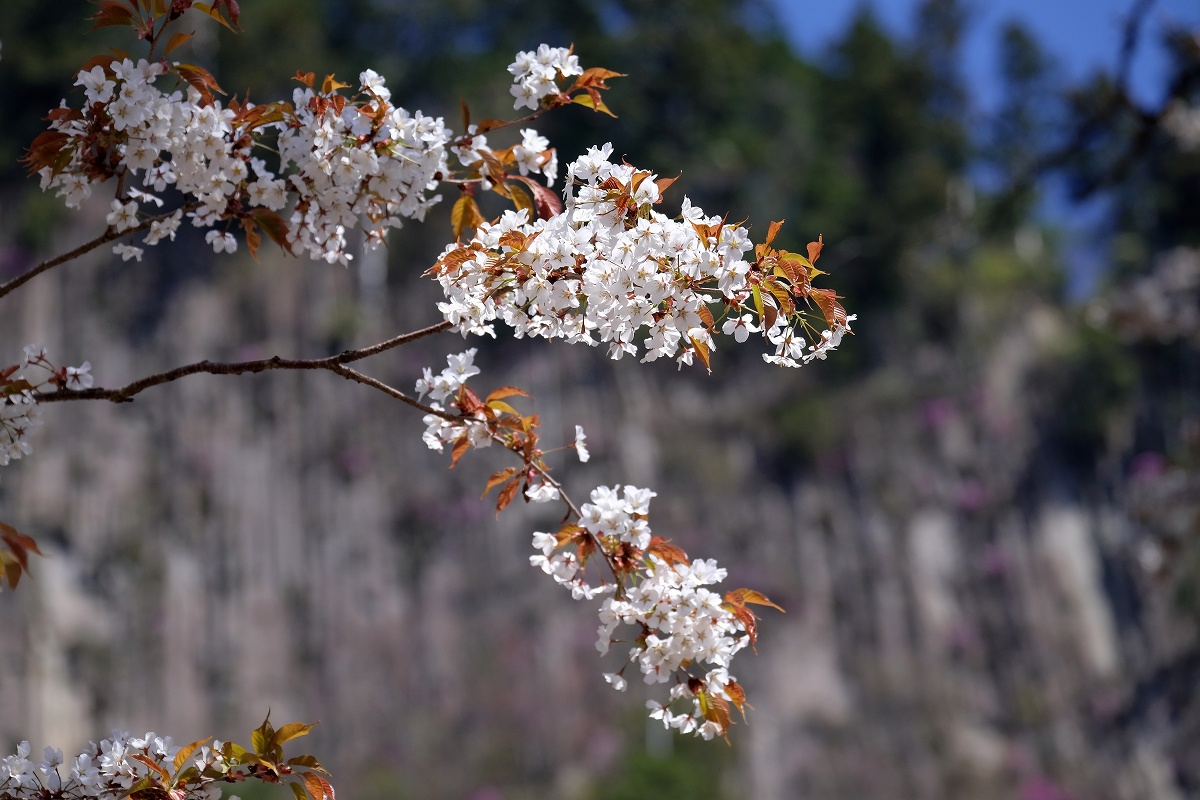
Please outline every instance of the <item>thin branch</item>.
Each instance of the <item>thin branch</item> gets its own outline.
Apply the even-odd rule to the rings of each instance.
[[[327,368],[346,378],[374,388],[424,413],[437,416],[454,423],[462,424],[471,423],[486,425],[484,420],[454,414],[428,406],[383,382],[340,364]],[[539,474],[542,480],[554,487],[571,514],[578,520],[582,520],[582,512],[566,492],[561,483],[552,477],[548,469],[535,462],[527,465]],[[609,568],[613,576],[618,597],[624,596],[624,587],[616,568],[596,533],[587,532],[589,537]],[[489,430],[489,435],[493,441],[505,446],[505,441],[496,433]]]
[[[444,321],[425,328],[403,334],[383,342],[353,351],[346,351],[335,357],[336,363],[343,364],[351,363],[417,340],[449,329],[453,325],[448,321]]]
[[[338,363],[325,367],[334,373],[353,381],[358,382],[376,389],[426,414],[435,415],[452,422],[461,422],[470,421],[471,419],[440,410],[427,405],[397,389],[376,379]]]
[[[181,209],[146,219],[134,227],[119,232],[110,227],[102,235],[68,252],[43,262],[24,273],[0,285],[0,297],[3,297],[38,275],[52,268],[79,257],[104,244],[148,229],[156,222],[162,221],[172,216],[180,210],[186,211],[196,206],[190,204]]]
[[[79,400],[106,400],[116,403],[130,402],[134,396],[147,389],[196,374],[232,375],[257,373],[273,370],[326,370],[350,377],[339,370],[345,365],[446,330],[453,326],[450,322],[444,321],[428,327],[400,335],[379,343],[355,350],[349,350],[333,356],[315,359],[286,359],[279,356],[249,361],[225,363],[205,360],[147,376],[117,389],[94,388],[77,390],[64,389],[35,396],[39,403]]]

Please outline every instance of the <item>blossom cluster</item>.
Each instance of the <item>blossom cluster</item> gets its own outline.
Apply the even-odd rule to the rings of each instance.
[[[0,371],[0,467],[33,451],[29,440],[35,430],[42,425],[41,407],[37,402],[36,393],[58,388],[85,389],[93,386],[93,377],[90,372],[91,364],[85,361],[81,366],[56,367],[49,361],[44,346],[33,344],[25,346],[21,362]]]
[[[291,241],[314,258],[345,264],[351,257],[347,252],[346,231],[360,224],[366,231],[369,248],[381,245],[389,228],[400,228],[403,218],[422,220],[427,209],[441,200],[441,196],[425,194],[438,186],[438,176],[447,171],[446,148],[452,135],[441,120],[391,105],[384,79],[371,69],[360,74],[360,92],[368,99],[361,105],[342,103],[341,95],[314,92],[312,88],[296,89],[293,98],[293,111],[286,114],[279,140],[280,159],[296,167],[288,182],[296,194],[296,208],[291,217]]]
[[[649,501],[656,493],[637,487],[601,487],[591,492],[591,503],[583,505],[581,523],[588,541],[597,543],[604,558],[634,564],[628,586],[605,583],[591,585],[584,579],[584,564],[577,544],[583,534],[571,528],[557,534],[534,532],[532,545],[540,552],[529,560],[571,591],[574,599],[588,599],[607,594],[600,608],[597,650],[606,655],[619,625],[629,625],[640,632],[628,653],[628,663],[636,664],[647,685],[677,680],[666,705],[651,700],[652,717],[663,721],[665,726],[708,739],[725,732],[725,724],[705,713],[700,704],[716,698],[727,703],[733,700],[729,688],[737,684],[727,671],[733,655],[751,643],[745,622],[728,609],[722,596],[706,587],[724,580],[727,573],[712,560],[687,561],[673,548],[664,548],[662,557],[656,553],[648,523]],[[622,670],[604,676],[618,691],[628,687]],[[691,707],[675,714],[670,707],[677,700],[691,700]],[[709,665],[702,677],[691,675],[692,667]]]
[[[77,80],[86,101],[80,110],[63,105],[51,112],[50,130],[32,147],[29,162],[39,169],[43,189],[54,189],[69,207],[78,207],[99,183],[117,174],[127,177],[125,196],[113,200],[107,223],[117,233],[137,228],[144,212],[161,209],[168,186],[185,195],[188,217],[196,227],[211,228],[205,239],[216,252],[233,252],[237,245],[232,233],[217,227],[256,224],[317,260],[348,262],[346,230],[362,226],[372,247],[380,243],[389,228],[399,227],[405,217],[420,219],[441,197],[427,195],[446,168],[446,148],[451,136],[441,120],[393,106],[383,79],[370,69],[360,74],[359,102],[350,102],[331,85],[322,93],[307,87],[295,90],[292,103],[223,105],[193,82],[185,91],[163,91],[156,84],[167,75],[197,80],[194,67],[125,59],[79,72]],[[174,237],[185,211],[158,216],[142,241],[148,246]],[[275,170],[254,153],[265,137],[278,133],[279,161]],[[113,250],[126,260],[142,258],[142,248],[120,243]],[[290,206],[295,207],[287,230],[273,213]]]
[[[470,377],[479,374],[480,370],[473,364],[477,349],[472,348],[461,353],[448,356],[448,366],[437,376],[433,376],[431,368],[424,368],[423,377],[416,382],[415,389],[420,399],[429,394],[432,400],[431,407],[438,412],[446,412],[442,401],[454,397]],[[427,414],[422,418],[426,428],[422,438],[427,447],[441,453],[445,445],[466,435],[473,446],[485,447],[491,444],[491,438],[486,427],[482,425],[452,422],[439,414]]]
[[[741,703],[740,688],[728,672],[732,656],[752,642],[753,615],[738,615],[726,599],[707,587],[723,580],[727,572],[710,559],[689,562],[684,552],[653,536],[649,523],[649,505],[656,492],[630,485],[596,488],[578,510],[577,521],[563,526],[557,533],[535,532],[531,541],[538,553],[529,557],[530,563],[570,590],[576,600],[605,597],[600,612],[598,651],[608,653],[616,629],[623,623],[641,631],[628,655],[629,663],[636,663],[647,685],[677,680],[667,704],[653,703],[651,716],[670,728],[708,738],[725,733],[729,718],[713,712],[713,704]],[[513,494],[522,479],[526,483],[525,496],[532,502],[548,502],[562,498],[560,486],[550,478],[537,449],[525,440],[506,442],[501,419],[487,413],[487,402],[467,403],[467,381],[480,372],[474,365],[475,349],[447,357],[447,367],[436,375],[427,367],[415,387],[420,396],[431,395],[436,413],[426,415],[425,443],[439,452],[450,442],[456,446],[498,441],[526,457],[526,469],[509,468],[496,474],[488,486],[511,480]],[[585,569],[593,557],[607,562],[610,573],[599,583],[589,582]],[[582,462],[589,459],[583,427],[576,426],[573,448]],[[604,676],[618,691],[627,688],[622,669]],[[463,415],[450,419],[439,402],[448,400]],[[691,699],[692,706],[683,711],[671,712],[674,702]],[[699,677],[691,669],[702,666],[707,670]]]
[[[447,298],[438,309],[462,333],[495,335],[493,322],[499,320],[511,327],[517,337],[534,336],[606,346],[612,359],[642,352],[642,362],[674,357],[682,364],[691,364],[697,354],[706,365],[716,327],[708,305],[721,303],[730,315],[720,330],[743,342],[750,332],[761,333],[776,350],[763,358],[772,363],[793,367],[824,356],[839,345],[854,317],[840,317],[810,343],[803,331],[814,330],[800,312],[778,313],[758,326],[753,320],[763,317],[761,304],[780,302],[758,287],[767,281],[744,255],[754,248],[746,229],[706,215],[685,197],[680,217],[675,220],[651,209],[660,201],[660,186],[670,183],[627,164],[611,162],[612,144],[590,150],[568,166],[564,213],[531,222],[526,211],[506,212],[497,222],[480,224],[470,243],[450,245],[434,270]]]
[[[580,65],[578,57],[572,54],[570,49],[541,44],[536,51],[522,51],[517,54],[514,62],[507,69],[513,75],[514,85],[509,89],[514,98],[514,109],[524,108],[537,109],[542,98],[559,93],[557,78],[582,75],[584,71]]]
[[[129,794],[132,787],[146,777],[161,774],[150,766],[149,761],[169,773],[178,772],[173,762],[180,749],[173,744],[170,737],[160,737],[151,732],[136,738],[127,732],[113,731],[111,737],[98,743],[92,742],[87,750],[73,758],[68,769],[62,751],[46,747],[41,762],[30,760],[30,744],[22,742],[15,753],[0,760],[0,798],[7,800],[47,800],[51,798],[70,798],[74,800],[120,798]],[[218,800],[222,794],[216,780],[240,780],[250,775],[251,767],[232,763],[222,755],[221,742],[197,749],[190,763],[200,773],[215,773],[218,777],[198,777],[196,782],[179,787],[178,800]]]

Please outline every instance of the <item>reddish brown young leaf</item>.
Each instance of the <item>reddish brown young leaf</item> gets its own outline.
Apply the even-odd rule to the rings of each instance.
[[[577,556],[579,563],[580,569],[586,567],[588,561],[597,551],[596,543],[593,537],[588,536],[581,539],[577,547]]]
[[[511,123],[493,118],[487,118],[478,124],[476,129],[478,133],[485,133],[490,130],[506,126]]]
[[[764,304],[761,316],[761,326],[765,330],[769,330],[774,327],[778,317],[778,311],[773,304]]]
[[[808,243],[807,247],[809,259],[814,265],[819,258],[823,246],[823,235],[819,235],[817,241]]]
[[[470,126],[470,110],[465,98],[460,97],[460,108],[462,123],[462,130],[465,132],[469,130]]]
[[[230,21],[235,25],[239,24],[240,8],[237,0],[214,0],[213,5],[214,9],[225,8],[229,16]]]
[[[492,474],[488,481],[484,491],[481,495],[481,499],[487,495],[492,488],[510,479],[519,471],[517,467],[513,466],[498,471]]]
[[[315,72],[302,72],[298,70],[293,79],[303,84],[310,89],[313,87],[315,79]]]
[[[151,757],[137,753],[127,754],[127,757],[138,761],[148,767],[164,781],[170,780],[170,774]]]
[[[28,568],[28,556],[30,552],[40,556],[44,556],[34,539],[20,533],[14,528],[6,523],[0,522],[0,538],[12,553],[21,569],[27,572]]]
[[[714,228],[706,223],[692,223],[692,226],[695,231],[697,236],[704,244],[706,248],[709,246],[709,241],[715,234]]]
[[[8,584],[10,589],[15,590],[19,583],[23,571],[19,563],[8,554],[0,552],[0,562],[3,566],[4,577],[4,581]]]
[[[845,310],[837,301],[838,297],[832,289],[811,289],[809,295],[821,310],[829,326],[838,325],[846,325],[847,317]]]
[[[137,9],[117,0],[101,0],[98,4],[99,8],[90,18],[93,22],[93,28],[97,29],[108,26],[133,25],[137,18]]]
[[[500,491],[497,500],[497,514],[511,503],[520,488],[522,480],[522,476],[518,476],[511,479]]]
[[[239,126],[251,130],[273,123],[280,122],[284,119],[284,112],[291,109],[291,104],[283,102],[275,102],[260,105],[242,104],[237,112],[235,119]],[[233,108],[233,100],[229,105]]]
[[[678,564],[688,565],[690,561],[685,551],[676,546],[669,544],[669,541],[655,535],[651,539],[650,544],[646,552],[650,555],[655,555],[671,566]]]
[[[219,86],[215,78],[204,68],[188,64],[176,64],[171,68],[176,71],[182,79],[198,91],[201,95],[205,105],[210,105],[215,102],[214,91],[221,94],[226,94]]]
[[[736,706],[741,713],[744,721],[746,719],[745,710],[747,708],[754,709],[751,705],[746,702],[744,689],[734,680],[731,678],[724,688],[725,693],[729,695],[732,703]]]
[[[208,15],[230,30],[236,32],[240,10],[236,0],[215,0],[211,3],[195,3],[192,7]],[[221,12],[222,6],[226,8],[229,14],[228,22]]]
[[[754,604],[768,606],[785,613],[784,609],[771,601],[763,594],[755,590],[740,588],[742,589],[732,590],[726,594],[724,599],[728,602],[737,605]]]
[[[652,173],[645,171],[635,171],[631,179],[629,190],[631,194],[636,192],[643,182],[650,177]]]
[[[479,155],[487,169],[487,173],[490,179],[498,182],[503,180],[506,176],[507,171],[497,155],[487,150],[479,150]]]
[[[507,385],[499,387],[488,394],[487,399],[489,401],[515,396],[530,398],[533,396],[514,386]]]
[[[464,434],[455,440],[452,451],[452,458],[450,468],[454,468],[457,462],[462,456],[469,449],[470,445],[469,436]]]
[[[516,180],[520,181],[529,187],[533,195],[533,201],[539,217],[543,219],[549,219],[562,211],[562,201],[558,194],[552,190],[540,184],[526,176],[511,176],[510,180]]]
[[[34,174],[48,166],[54,168],[59,161],[64,162],[54,171],[59,172],[69,161],[69,151],[64,150],[65,145],[70,141],[69,135],[61,131],[47,130],[40,133],[33,141],[20,160],[26,167],[29,174]]]
[[[327,774],[329,773],[313,755],[300,755],[287,760],[286,764],[290,766],[301,766]]]
[[[325,75],[322,85],[322,94],[329,95],[343,88],[347,88],[351,85],[337,80],[334,74]]]
[[[473,416],[478,412],[487,410],[485,405],[476,392],[467,385],[461,386],[457,397],[455,403],[460,410],[467,416]]]
[[[741,605],[734,605],[726,603],[722,606],[734,615],[742,624],[748,635],[753,649],[757,641],[757,618],[752,611]]]
[[[168,55],[174,50],[192,38],[194,34],[188,33],[178,32],[171,37],[166,46],[163,53],[164,57]]]
[[[258,247],[261,241],[261,236],[258,232],[256,223],[250,218],[244,218],[241,221],[249,253],[256,262],[260,261],[257,256]]]
[[[805,294],[809,284],[808,267],[808,260],[796,254],[782,251],[779,258],[778,267],[791,284],[793,293]]]
[[[474,247],[459,246],[444,255],[428,270],[426,274],[439,275],[456,270],[466,261],[472,258],[478,250]]]
[[[572,541],[581,540],[589,536],[587,529],[575,523],[565,523],[556,533],[557,546],[561,546]]]
[[[312,800],[325,800],[325,798],[332,798],[332,790],[330,790],[330,794],[326,796],[325,787],[327,783],[314,773],[308,772],[300,776],[304,783],[305,788]]]
[[[608,89],[606,79],[616,77],[625,77],[625,74],[615,72],[604,68],[594,67],[586,70],[579,76],[567,91],[570,93],[581,90]]]
[[[263,230],[272,241],[289,254],[294,255],[288,238],[289,230],[287,224],[280,215],[269,209],[258,207],[251,212],[251,217]]]
[[[451,214],[452,230],[456,241],[461,238],[465,230],[469,229],[474,230],[484,221],[483,217],[473,196],[464,192],[454,204]]]
[[[711,312],[706,305],[701,305],[698,310],[698,314],[704,324],[709,330],[713,329],[715,322]]]
[[[779,304],[780,310],[785,316],[789,316],[795,312],[795,306],[787,287],[783,286],[774,276],[768,276],[764,280],[762,285],[777,302]]]
[[[706,343],[689,336],[689,339],[692,344],[697,355],[700,359],[709,374],[711,374],[711,369],[709,359],[709,349]]]
[[[769,247],[770,245],[776,237],[785,220],[780,220],[770,222],[768,233],[763,244]]]
[[[657,187],[660,195],[659,201],[661,202],[661,196],[672,184],[678,180],[680,176],[677,176],[672,178],[660,178],[655,181]]]

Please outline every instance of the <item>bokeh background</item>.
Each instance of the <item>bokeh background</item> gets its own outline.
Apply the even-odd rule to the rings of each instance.
[[[713,376],[538,341],[480,341],[481,388],[515,383],[534,392],[549,441],[585,426],[594,460],[561,470],[574,494],[621,481],[655,488],[654,531],[731,569],[730,584],[756,586],[789,611],[766,616],[758,651],[735,665],[755,709],[724,745],[673,738],[645,719],[641,686],[619,696],[601,680],[593,608],[573,601],[528,565],[530,531],[556,523],[537,507],[512,507],[497,519],[478,493],[500,454],[473,453],[454,471],[420,444],[420,418],[381,395],[321,373],[191,378],[142,394],[133,405],[63,404],[49,407],[32,456],[3,470],[0,518],[39,539],[47,553],[17,592],[0,595],[0,745],[79,747],[114,728],[241,740],[263,719],[322,721],[305,745],[329,766],[344,798],[787,800],[794,798],[1167,799],[1200,797],[1200,549],[1200,136],[1185,110],[1200,100],[1200,12],[1186,1],[991,3],[933,0],[867,5],[736,0],[342,0],[245,0],[239,36],[198,21],[187,58],[210,66],[225,89],[265,100],[289,91],[294,72],[384,73],[397,102],[457,121],[460,96],[478,117],[506,115],[511,55],[542,42],[573,44],[585,63],[627,72],[608,96],[618,120],[571,108],[539,123],[565,160],[605,140],[632,163],[681,177],[672,193],[762,231],[781,218],[785,248],[824,235],[823,267],[860,321],[835,357],[792,372],[767,367],[753,344],[716,351]],[[17,361],[23,344],[42,341],[62,364],[90,360],[99,385],[112,386],[188,360],[325,355],[437,321],[435,287],[421,276],[449,237],[449,203],[344,269],[274,255],[215,257],[197,235],[126,264],[103,251],[42,276],[0,302],[0,360]],[[137,46],[112,31],[88,34],[86,3],[17,1],[0,14],[0,279],[12,276],[102,230],[105,200],[71,214],[24,176],[15,161],[93,51]],[[451,334],[380,356],[368,371],[403,388],[464,344]]]

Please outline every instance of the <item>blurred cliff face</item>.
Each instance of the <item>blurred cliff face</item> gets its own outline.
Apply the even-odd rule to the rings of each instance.
[[[1200,161],[1168,134],[1151,141],[1128,176],[1107,183],[1116,234],[1099,242],[1115,287],[1082,304],[1064,299],[1069,235],[1034,216],[1040,183],[1003,199],[974,178],[981,152],[1010,174],[1038,157],[1056,87],[1032,40],[1011,34],[1008,123],[981,135],[963,123],[970,103],[953,67],[962,11],[954,2],[927,3],[915,41],[898,43],[861,17],[820,64],[800,61],[741,3],[540,5],[518,17],[504,3],[472,18],[473,4],[290,4],[263,0],[240,37],[202,39],[195,48],[232,87],[250,82],[265,59],[316,72],[376,67],[429,113],[433,99],[492,97],[512,52],[534,40],[563,41],[630,75],[613,124],[566,116],[545,131],[566,156],[600,140],[669,175],[698,203],[748,217],[758,230],[783,217],[799,239],[824,234],[826,267],[862,320],[838,357],[795,372],[769,369],[751,352],[716,352],[712,379],[541,342],[482,343],[480,382],[529,388],[548,431],[585,425],[594,460],[565,472],[576,492],[617,481],[656,487],[656,532],[729,565],[734,583],[758,586],[789,610],[764,621],[760,653],[739,676],[760,703],[727,751],[695,750],[646,729],[638,695],[614,695],[599,677],[592,608],[570,602],[528,566],[529,532],[546,523],[532,506],[494,516],[476,493],[497,465],[478,453],[453,472],[421,446],[418,417],[321,374],[189,379],[142,396],[132,407],[53,407],[35,456],[2,476],[0,516],[49,545],[29,584],[0,597],[0,739],[73,747],[116,726],[186,736],[240,737],[262,718],[321,720],[313,745],[346,792],[363,796],[631,796],[867,797],[1178,798],[1195,794],[1195,489],[1200,386],[1191,267],[1200,232],[1184,213]],[[447,239],[445,218],[401,232],[388,251],[344,269],[279,258],[211,261],[194,241],[132,268],[98,255],[32,284],[0,317],[0,342],[43,342],[66,358],[88,358],[105,386],[194,359],[325,354],[435,321],[435,288],[418,278]],[[10,172],[4,191],[4,276],[103,226],[103,203],[69,217]],[[71,73],[38,32],[51,23],[24,7],[5,20],[6,119],[38,114],[64,92],[38,75]],[[461,346],[455,339],[395,352],[379,375],[402,387]],[[441,28],[459,31],[452,47],[402,46]]]

